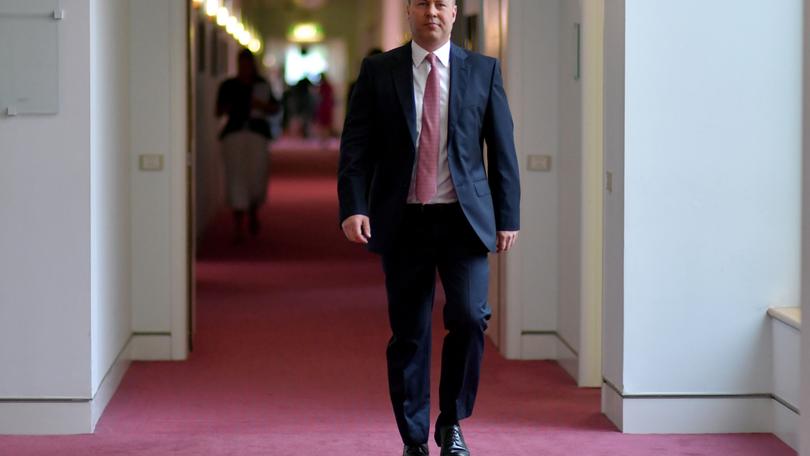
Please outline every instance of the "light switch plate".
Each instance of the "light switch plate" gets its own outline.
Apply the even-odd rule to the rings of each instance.
[[[159,154],[140,154],[139,157],[139,166],[140,170],[145,171],[161,171],[163,168],[163,156]]]
[[[538,155],[534,154],[528,156],[528,169],[531,171],[547,172],[551,170],[551,155]]]

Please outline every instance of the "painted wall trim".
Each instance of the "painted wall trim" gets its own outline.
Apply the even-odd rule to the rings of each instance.
[[[90,432],[94,431],[97,424],[118,388],[131,364],[131,359],[127,356],[121,354],[126,353],[127,347],[133,340],[131,335],[128,341],[121,353],[105,375],[96,392],[92,401],[89,402],[90,408]]]
[[[611,406],[604,412],[624,434],[638,434],[749,433],[751,432],[766,433],[773,432],[773,414],[771,405],[775,402],[767,395],[757,396],[737,396],[687,397],[677,398],[669,397],[659,398],[653,397],[645,398],[635,397],[623,398],[610,388],[604,385],[603,389]],[[615,417],[621,417],[618,422]]]
[[[582,10],[582,109],[582,129],[581,133],[582,149],[581,247],[580,307],[579,340],[580,352],[578,356],[577,379],[579,387],[599,387],[602,374],[602,343],[603,235],[604,199],[603,190],[604,160],[604,32],[605,12],[604,0],[582,0],[581,4]]]
[[[797,414],[799,414],[799,408],[788,401],[773,393],[626,393],[621,391],[607,379],[603,379],[604,384],[611,389],[623,399],[707,399],[716,398],[720,399],[737,398],[765,398],[772,399]]]
[[[601,401],[601,412],[621,431],[623,428],[623,416],[622,397],[616,390],[605,383],[602,384]]]
[[[173,341],[175,338],[171,332],[140,332],[138,333],[133,333],[133,340],[129,355],[131,360],[144,361],[170,361],[175,359],[173,355]],[[185,339],[182,334],[177,337]]]
[[[575,381],[577,379],[578,357],[577,353],[572,349],[571,344],[561,337],[557,331],[535,330],[523,330],[520,335],[520,352],[519,357],[509,359],[534,360],[556,360],[572,377]]]
[[[648,393],[634,394],[624,393],[608,381],[604,381],[602,389],[602,411],[622,432],[630,434],[665,433],[671,434],[690,433],[743,433],[756,432],[773,433],[794,449],[798,448],[797,432],[800,416],[797,408],[779,396],[771,393],[742,393],[672,394]]]
[[[795,450],[799,451],[799,427],[801,417],[774,400],[773,405],[773,428],[772,432],[781,440]]]
[[[559,342],[563,344],[567,349],[576,356],[579,356],[579,354],[567,340],[560,335],[558,331],[550,330],[524,330],[521,332],[521,336],[534,335],[542,335],[553,336],[557,338]]]
[[[803,182],[802,215],[802,277],[801,306],[805,315],[810,315],[810,287],[806,286],[810,283],[810,0],[804,0],[803,5],[804,42],[803,57],[803,149],[802,178]],[[810,408],[810,331],[806,331],[800,338],[800,396],[801,406],[807,412]],[[810,413],[805,413],[796,428],[796,440],[801,440],[801,453],[805,455],[810,454]]]
[[[119,386],[131,363],[129,352],[134,339],[131,335],[104,376],[96,393],[92,398],[80,397],[0,398],[0,435],[37,435],[82,434],[92,433],[97,423]]]
[[[171,77],[170,86],[171,151],[169,155],[170,167],[170,199],[171,210],[167,220],[170,226],[170,269],[172,273],[170,301],[171,309],[171,360],[185,360],[188,354],[189,302],[190,297],[188,293],[190,280],[188,240],[188,193],[189,165],[191,164],[188,134],[189,125],[187,103],[190,95],[188,83],[188,67],[187,63],[189,40],[188,2],[180,0],[167,1],[171,26],[169,30],[171,63],[170,72]]]
[[[30,402],[24,403],[16,402],[0,403],[0,435],[45,435],[86,434],[92,432],[92,424],[90,408],[90,401],[84,402]]]

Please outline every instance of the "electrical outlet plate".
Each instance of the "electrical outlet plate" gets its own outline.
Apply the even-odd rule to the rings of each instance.
[[[161,171],[163,168],[163,156],[159,154],[143,154],[139,156],[139,166],[140,170],[145,171]]]
[[[528,168],[530,171],[547,172],[551,170],[551,155],[540,155],[534,154],[528,156]]]

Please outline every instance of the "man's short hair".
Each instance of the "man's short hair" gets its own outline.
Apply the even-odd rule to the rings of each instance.
[[[406,5],[410,5],[411,1],[412,0],[404,0],[404,1]],[[455,5],[456,1],[457,0],[451,0]]]

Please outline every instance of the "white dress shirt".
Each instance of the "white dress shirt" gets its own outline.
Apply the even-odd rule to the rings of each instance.
[[[448,118],[450,75],[450,40],[441,47],[433,52],[439,63],[436,68],[439,77],[440,121],[440,129],[437,177],[437,192],[427,204],[450,203],[458,200],[451,177],[448,161],[447,141],[448,137]],[[418,147],[422,124],[423,99],[427,80],[431,67],[425,57],[430,53],[412,41],[413,75],[416,131],[417,135],[416,143],[417,147],[416,155],[407,203],[417,204],[421,203],[415,196],[415,178],[419,155]]]

